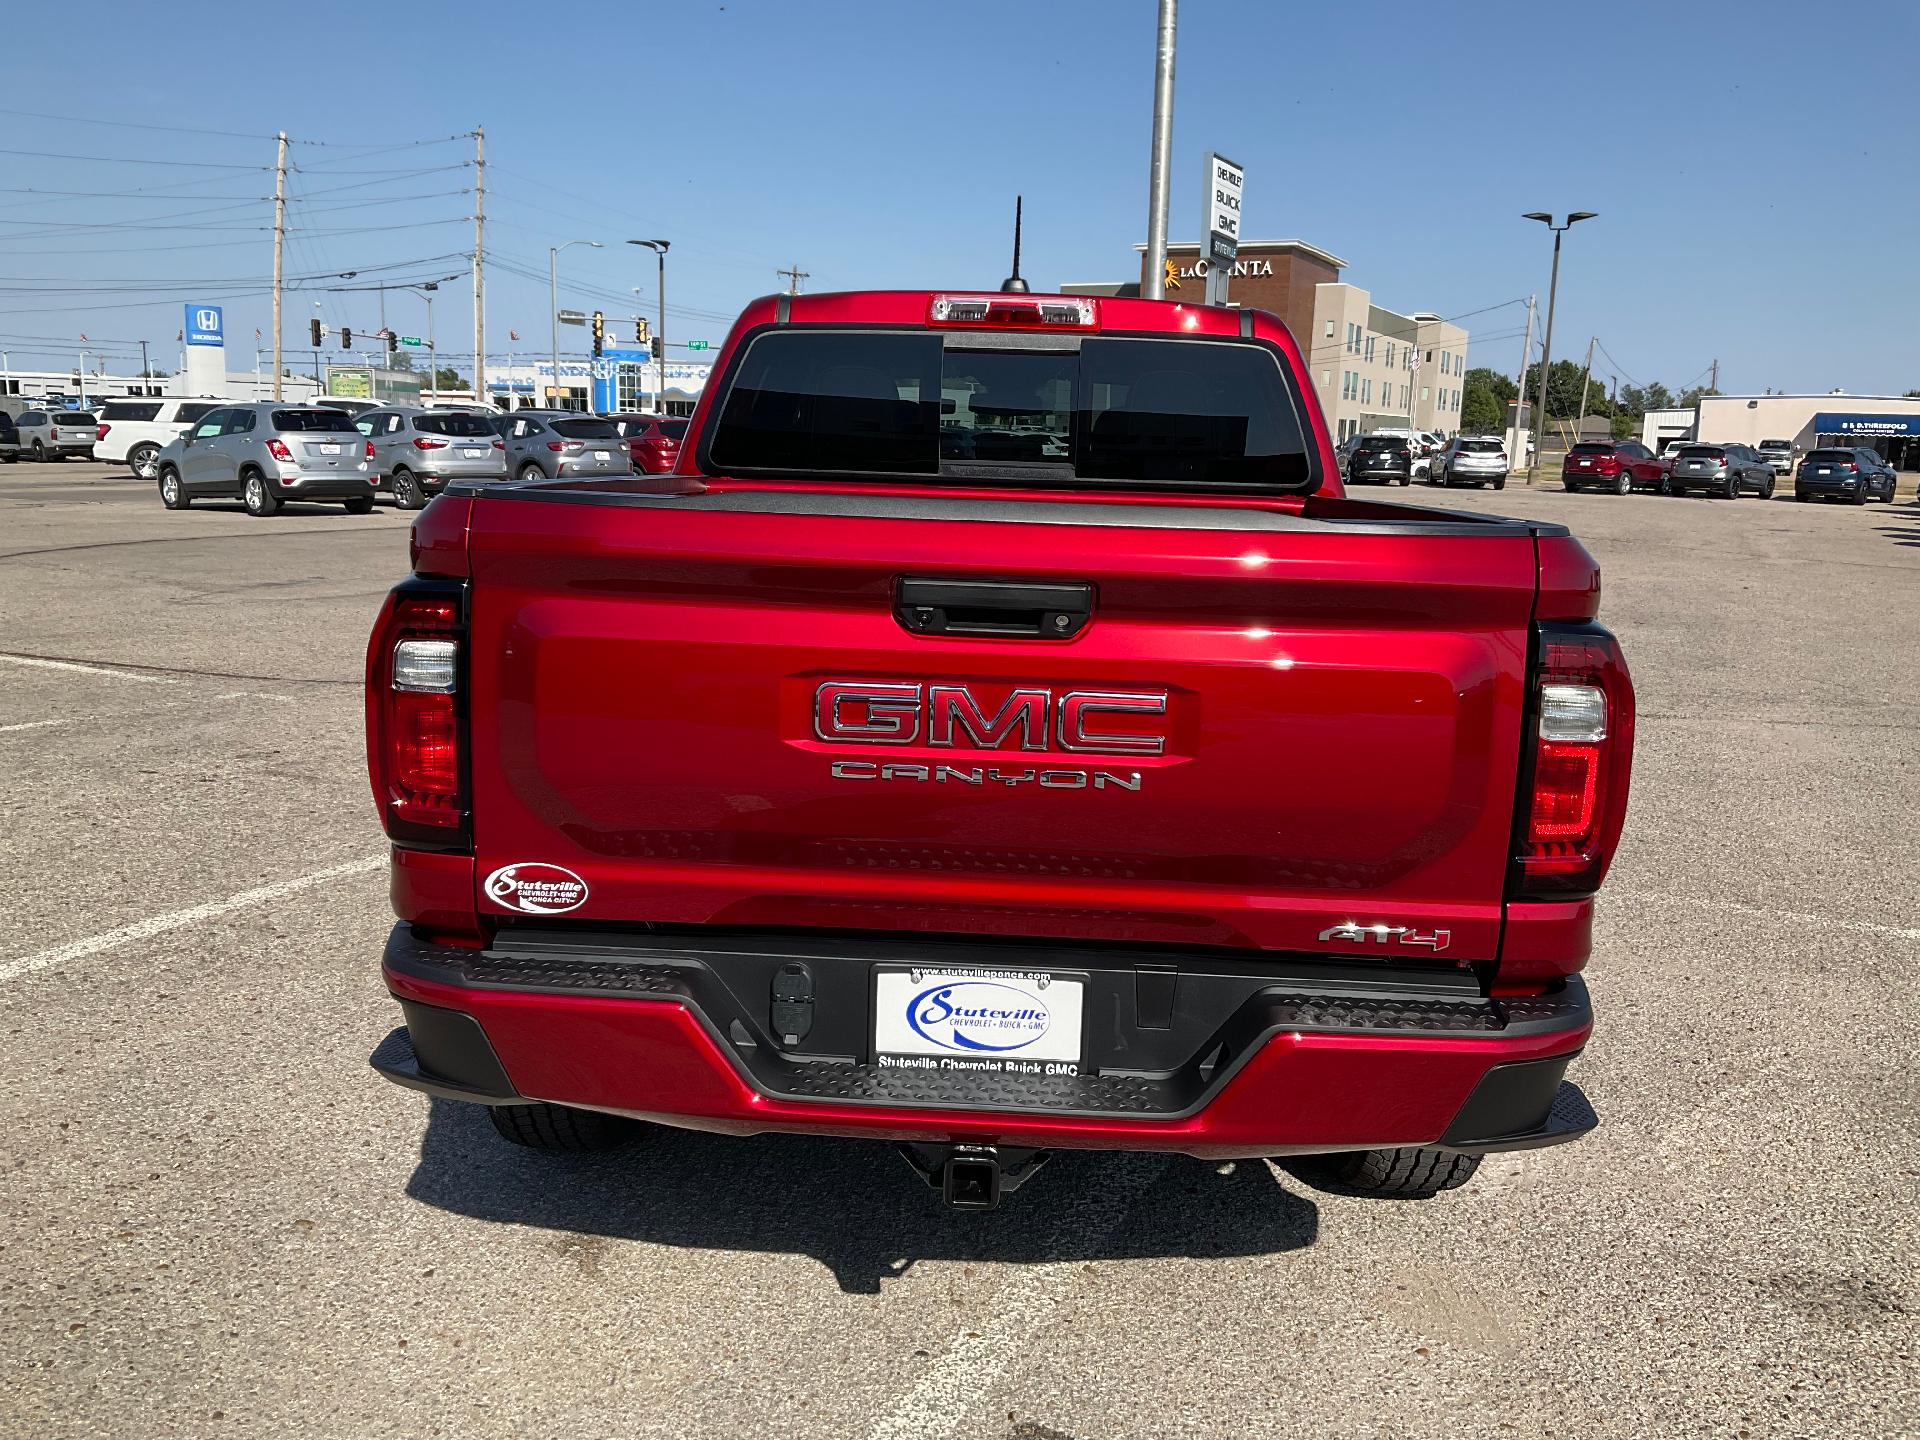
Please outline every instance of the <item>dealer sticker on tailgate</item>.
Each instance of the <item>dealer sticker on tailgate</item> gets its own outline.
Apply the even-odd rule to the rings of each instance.
[[[880,1067],[1010,1074],[1077,1074],[1082,1044],[1083,980],[1030,972],[966,969],[933,970],[881,969],[876,972],[875,1053]]]

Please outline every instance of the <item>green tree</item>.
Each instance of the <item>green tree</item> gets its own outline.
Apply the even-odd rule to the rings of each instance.
[[[1498,434],[1503,432],[1508,422],[1510,403],[1517,397],[1517,388],[1514,382],[1503,374],[1484,367],[1473,367],[1466,372],[1463,382],[1460,425],[1464,433]]]
[[[1700,399],[1705,396],[1713,396],[1721,393],[1716,389],[1705,386],[1696,386],[1683,393],[1677,403],[1678,408],[1689,408],[1697,405]]]
[[[1568,359],[1553,362],[1548,379],[1546,413],[1548,418],[1573,420],[1581,411],[1581,382],[1584,366]],[[1610,415],[1612,411],[1605,386],[1600,381],[1588,379],[1586,412],[1591,415]],[[1527,374],[1527,392],[1530,398],[1538,394],[1539,365],[1530,365]]]
[[[1614,415],[1611,420],[1610,433],[1613,439],[1629,439],[1639,430],[1639,418],[1622,412]]]
[[[437,389],[470,389],[470,381],[452,368],[442,366],[435,371],[434,382]]]

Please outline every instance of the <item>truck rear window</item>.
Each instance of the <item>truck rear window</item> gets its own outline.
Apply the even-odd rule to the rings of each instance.
[[[909,477],[933,476],[989,482],[1304,488],[1313,476],[1294,390],[1274,351],[1254,344],[1100,336],[1030,348],[993,336],[879,332],[777,331],[756,336],[737,366],[713,430],[709,456],[714,467],[734,472],[827,473]]]

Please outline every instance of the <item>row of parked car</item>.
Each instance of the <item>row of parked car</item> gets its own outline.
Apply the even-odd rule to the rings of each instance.
[[[1667,495],[1698,493],[1731,498],[1750,493],[1770,499],[1781,476],[1792,475],[1796,500],[1836,498],[1858,504],[1894,498],[1898,472],[1876,452],[1867,448],[1825,447],[1809,451],[1795,466],[1792,443],[1773,439],[1758,445],[1681,442],[1658,454],[1635,440],[1576,443],[1562,460],[1561,480],[1567,491],[1594,489],[1622,495],[1638,490]],[[1344,472],[1350,483],[1410,484],[1415,478],[1446,485],[1468,484],[1503,489],[1512,468],[1504,441],[1494,437],[1460,436],[1444,441],[1425,432],[1386,428],[1352,438],[1341,447]]]
[[[672,468],[687,421],[648,414],[589,415],[565,411],[498,412],[486,407],[381,406],[348,400],[230,404],[211,399],[154,397],[108,401],[93,411],[27,409],[14,416],[0,410],[0,459],[95,460],[126,465],[140,478],[154,482],[167,508],[187,508],[195,499],[240,498],[252,514],[272,514],[289,500],[337,502],[362,513],[384,492],[402,509],[417,509],[453,479],[524,480],[664,473]]]
[[[1636,441],[1586,442],[1572,447],[1562,463],[1562,480],[1566,490],[1598,489],[1622,495],[1638,490],[1667,495],[1698,493],[1732,499],[1749,493],[1770,499],[1781,476],[1791,473],[1798,502],[1833,497],[1857,504],[1893,500],[1898,472],[1876,452],[1867,448],[1831,447],[1810,450],[1794,468],[1790,441],[1770,441],[1756,447],[1735,443],[1680,442],[1658,455]]]

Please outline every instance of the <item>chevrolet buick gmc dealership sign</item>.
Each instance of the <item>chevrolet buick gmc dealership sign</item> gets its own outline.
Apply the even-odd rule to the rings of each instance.
[[[204,305],[188,304],[185,308],[184,340],[188,346],[224,346],[222,307]]]

